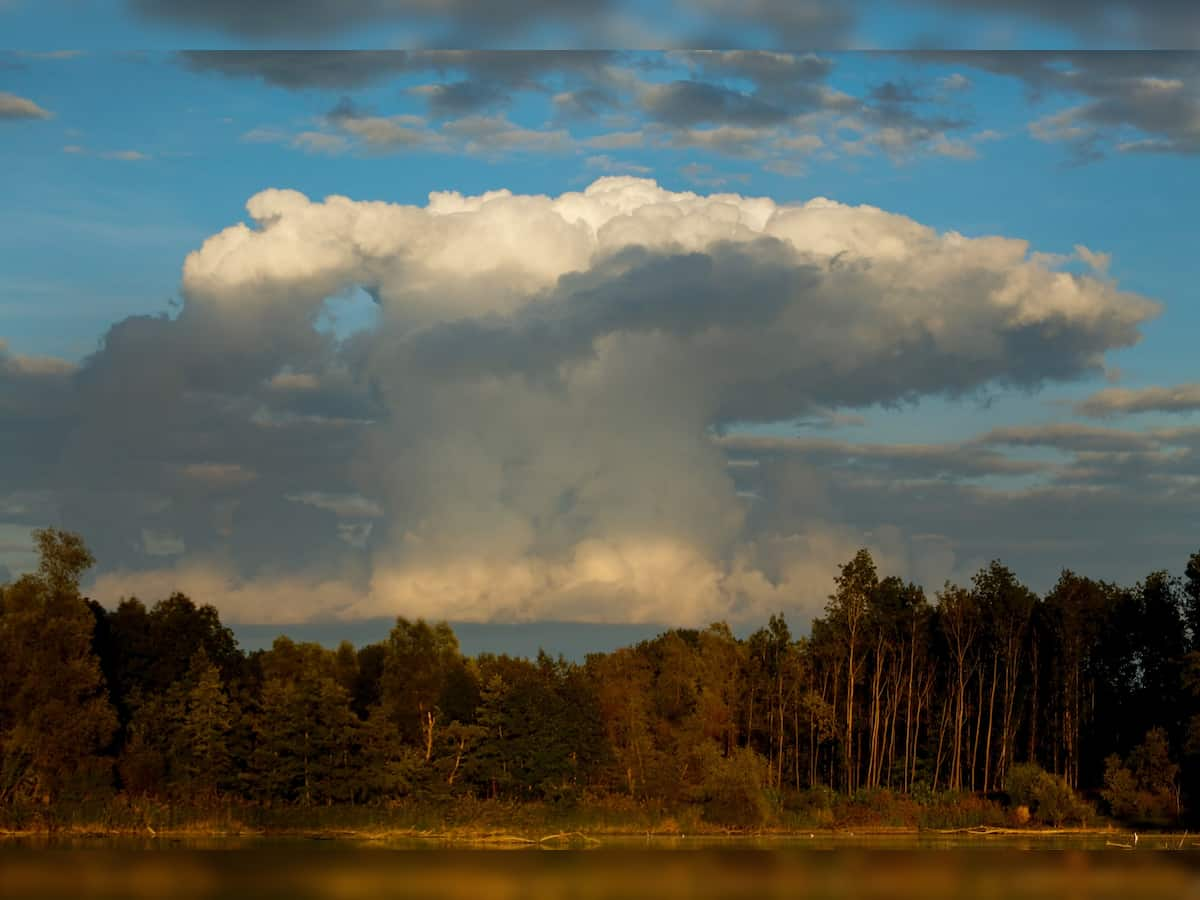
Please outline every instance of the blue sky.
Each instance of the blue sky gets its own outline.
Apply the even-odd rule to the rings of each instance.
[[[7,475],[0,479],[0,564],[13,574],[29,564],[28,529],[48,523],[81,529],[101,558],[94,590],[105,599],[181,583],[244,623],[431,613],[466,619],[692,623],[712,614],[748,620],[782,606],[801,619],[817,610],[838,562],[865,543],[897,572],[935,589],[999,555],[1039,590],[1067,566],[1129,583],[1157,567],[1180,568],[1196,542],[1193,502],[1200,487],[1200,398],[1192,337],[1200,327],[1193,213],[1200,198],[1200,54],[671,53],[667,52],[276,55],[255,51],[234,56],[176,51],[179,44],[242,48],[251,39],[227,28],[139,18],[124,4],[89,4],[68,20],[22,1],[0,9],[28,49],[0,56],[0,341],[0,415],[8,419]],[[597,243],[588,262],[558,262],[575,230],[537,217],[605,176],[630,199],[657,183],[659,200],[633,215],[638,252],[682,275],[698,253],[717,267],[687,326],[674,319],[671,283]],[[1074,47],[1088,38],[1075,23],[993,12],[951,20],[919,3],[905,17],[868,3],[842,38],[868,45],[960,40]],[[786,232],[788,265],[748,269],[764,286],[721,281],[727,247],[697,236],[735,208],[752,223],[756,200],[697,206],[685,194],[768,198],[781,212],[822,196],[844,207],[818,207],[806,231]],[[477,211],[462,214],[463,237],[439,217],[401,239],[433,191],[475,196],[502,189],[515,196],[491,207],[503,231]],[[537,315],[591,349],[540,370]],[[783,318],[757,331],[755,297],[811,270],[823,286],[777,297]],[[405,255],[414,246],[461,255],[465,270],[501,254],[478,282]],[[646,335],[622,299],[633,284],[663,319]],[[845,275],[824,234],[841,234],[862,275]],[[246,202],[270,188],[301,192],[312,204],[262,194],[255,223]],[[771,240],[745,232],[733,250],[773,254]],[[668,602],[650,593],[690,583],[699,599]],[[743,22],[738,44],[763,44],[764,23]],[[363,24],[320,43],[347,47],[368,35]],[[999,249],[992,236],[1029,242],[1023,258]],[[611,353],[630,354],[617,370],[588,374]],[[895,346],[871,329],[896,315]],[[499,368],[463,377],[483,357]],[[85,40],[91,50],[49,53]]]

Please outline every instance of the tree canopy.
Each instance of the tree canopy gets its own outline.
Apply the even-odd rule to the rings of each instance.
[[[841,566],[825,611],[801,635],[779,614],[742,638],[721,622],[702,629],[674,629],[634,646],[590,656],[581,664],[548,657],[464,656],[448,623],[400,618],[382,643],[333,649],[280,637],[269,650],[245,654],[212,606],[176,592],[148,606],[132,597],[107,610],[83,598],[79,585],[93,558],[78,535],[49,528],[36,533],[38,570],[0,588],[0,804],[45,804],[118,794],[200,802],[222,797],[266,805],[363,804],[459,796],[571,803],[586,795],[621,795],[639,803],[693,806],[715,822],[759,825],[773,806],[815,790],[915,794],[951,790],[1010,794],[1049,819],[1072,815],[1074,791],[1088,793],[1114,814],[1144,821],[1177,821],[1199,795],[1200,711],[1200,553],[1187,560],[1183,578],[1156,571],[1127,588],[1066,571],[1043,598],[997,560],[978,570],[969,586],[946,584],[931,600],[919,586],[880,572],[866,549]]]

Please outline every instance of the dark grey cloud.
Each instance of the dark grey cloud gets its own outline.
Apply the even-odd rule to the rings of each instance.
[[[860,2],[831,3],[818,0],[790,4],[782,0],[755,0],[749,3],[735,3],[731,0],[697,0],[697,6],[731,23],[768,29],[768,34],[752,36],[778,47],[876,48],[888,41],[915,47],[960,46],[997,48],[1007,27],[1031,24],[1063,29],[1084,46],[1099,43],[1124,49],[1200,49],[1200,11],[1191,0],[1065,0],[1051,4],[1034,0],[908,0],[907,7],[947,14],[946,21],[932,24],[932,32],[913,32],[898,40],[894,32],[885,37],[864,31],[862,17],[867,4]],[[693,46],[732,46],[728,35],[723,41],[715,34],[707,36],[712,44],[693,42]],[[978,23],[954,17],[981,15],[985,17]]]
[[[768,46],[784,48],[843,48],[853,45],[858,12],[858,3],[838,3],[827,0],[688,0],[690,9],[712,16],[712,23],[688,34],[681,35],[677,44],[688,47],[717,48],[760,45],[764,40]]]
[[[612,87],[610,67],[620,58],[609,51],[365,50],[361,51],[185,51],[179,55],[183,64],[195,71],[256,80],[290,90],[349,90],[404,76],[427,76],[433,80],[409,89],[427,100],[429,113],[437,118],[450,118],[509,105],[519,91],[561,96],[563,111],[587,111],[590,116],[604,103],[617,103]]]
[[[104,569],[143,568],[160,562],[173,547],[194,557],[213,555],[236,562],[248,574],[258,565],[300,566],[338,556],[333,515],[312,509],[278,515],[280,492],[319,489],[334,493],[350,490],[347,462],[373,409],[368,388],[351,374],[352,355],[334,360],[331,340],[303,323],[276,317],[267,329],[259,322],[218,319],[196,305],[186,305],[178,318],[135,316],[110,328],[100,349],[79,366],[0,353],[0,520],[14,522],[12,497],[34,490],[40,499],[34,511],[14,518],[32,525],[61,524],[83,531]],[[296,528],[272,529],[279,553],[254,555],[266,539],[262,525],[268,521],[295,523]],[[275,377],[286,364],[310,373],[310,385],[301,380]]]
[[[975,147],[954,135],[972,124],[970,115],[947,115],[940,97],[909,83],[884,82],[856,97],[831,87],[828,80],[835,67],[834,59],[812,53],[786,53],[756,50],[698,51],[675,52],[668,57],[691,68],[694,79],[642,87],[638,105],[652,125],[676,130],[669,139],[673,145],[709,149],[729,155],[765,158],[772,167],[795,165],[795,151],[823,147],[826,152],[870,153],[880,150],[895,158],[930,152],[961,158],[975,157]],[[749,89],[729,86],[747,82]],[[857,135],[856,140],[846,140],[847,132]]]
[[[491,107],[507,105],[511,98],[511,93],[494,82],[468,81],[455,81],[424,86],[420,91],[427,99],[430,112],[434,117],[441,118],[452,117],[472,113]]]
[[[954,46],[1001,48],[1006,31],[1021,35],[1020,26],[1037,25],[1060,29],[1081,46],[1100,44],[1127,49],[1200,49],[1200,16],[1191,0],[1068,0],[1047,4],[1034,0],[907,0],[907,8],[936,15],[922,31],[871,33],[865,0],[684,0],[647,8],[619,0],[568,0],[523,0],[519,3],[491,4],[477,0],[311,0],[299,7],[287,0],[268,0],[248,5],[232,0],[128,0],[134,13],[156,22],[207,29],[245,41],[282,40],[319,42],[369,25],[384,29],[385,43],[428,46],[495,48],[501,46],[689,48],[870,49],[886,45],[931,48]]]
[[[734,458],[764,460],[796,456],[821,469],[849,468],[862,475],[882,475],[892,479],[916,480],[939,479],[973,479],[994,476],[1024,476],[1045,472],[1050,467],[1045,463],[1013,458],[974,443],[950,444],[870,444],[806,437],[748,435],[734,433],[717,437],[715,442]]]
[[[700,19],[700,26],[663,30],[662,11],[635,10],[616,0],[523,0],[519,3],[491,4],[477,0],[310,0],[299,9],[287,0],[264,0],[249,7],[234,0],[128,0],[135,13],[156,22],[209,29],[243,40],[321,40],[366,26],[393,27],[410,46],[480,47],[545,45],[548,40],[552,46],[723,47],[765,43],[787,47],[849,47],[857,14],[854,3],[834,3],[829,0],[752,0],[735,3],[725,0],[681,0],[690,20]]]
[[[1080,37],[1086,43],[1111,42],[1124,47],[1140,47],[1160,49],[1194,49],[1200,47],[1200,9],[1190,0],[1060,0],[1051,4],[1035,0],[922,0],[923,5],[935,7],[948,13],[981,13],[1064,28]]]
[[[806,520],[860,535],[897,568],[903,567],[934,589],[947,577],[964,582],[974,570],[999,556],[1037,590],[1048,590],[1064,567],[1127,584],[1158,567],[1178,571],[1198,544],[1191,521],[1200,491],[1200,429],[1098,434],[1088,441],[1071,439],[1071,423],[994,432],[959,444],[902,446],[731,434],[720,441],[728,454],[742,463],[734,468],[740,489],[754,498],[748,528],[767,535]],[[1070,454],[1068,460],[1041,461],[999,454],[994,447],[1030,443],[1053,446]]]
[[[882,151],[896,158],[924,151],[967,160],[979,152],[965,133],[975,117],[959,97],[951,107],[944,84],[900,80],[877,83],[856,97],[829,87],[833,60],[809,53],[728,50],[680,52],[653,61],[600,52],[444,51],[218,52],[185,54],[184,61],[194,69],[260,79],[286,88],[344,89],[399,75],[430,74],[435,80],[414,89],[427,97],[431,114],[442,119],[487,112],[510,104],[518,92],[534,92],[553,98],[557,115],[565,120],[637,113],[645,126],[679,131],[670,142],[740,155],[778,156],[766,129],[786,125],[789,129],[823,127],[802,122],[812,113],[823,117],[824,126],[859,135],[840,148],[848,152]],[[1028,124],[1034,138],[1065,144],[1075,162],[1090,162],[1112,152],[1193,154],[1200,151],[1200,53],[981,52],[977,53],[928,51],[903,54],[910,61],[969,67],[1021,80],[1033,101],[1046,108]],[[643,76],[672,61],[691,68],[693,77],[662,83]],[[762,133],[688,134],[696,125],[732,129],[765,129]]]
[[[862,101],[828,88],[827,82],[835,67],[835,61],[829,57],[812,53],[794,53],[754,50],[690,50],[671,54],[669,59],[681,61],[695,72],[697,78],[715,82],[740,81],[748,82],[753,88],[753,97],[787,110],[793,116],[818,110],[847,111],[858,108]]]
[[[1195,488],[1151,482],[1054,484],[1008,490],[992,489],[951,481],[887,484],[835,475],[828,495],[849,522],[873,530],[887,524],[907,534],[926,534],[951,550],[960,570],[966,574],[997,556],[1015,566],[1022,578],[1039,590],[1049,590],[1061,569],[1069,567],[1099,578],[1128,583],[1157,567],[1179,571],[1197,545],[1188,510],[1200,497]]]
[[[755,50],[689,50],[673,54],[707,75],[735,77],[753,82],[756,86],[781,91],[801,86],[806,82],[820,82],[831,74],[835,66],[833,59],[812,52],[802,53]]]
[[[268,84],[293,90],[315,88],[341,90],[362,86],[400,74],[427,68],[425,53],[400,50],[380,50],[330,51],[315,50],[311,51],[182,51],[178,58],[193,71],[217,73],[232,78],[256,79]]]
[[[474,380],[484,376],[514,373],[537,380],[556,378],[565,364],[576,364],[595,355],[597,344],[614,335],[655,334],[683,340],[710,329],[769,328],[783,309],[816,284],[822,275],[815,266],[804,264],[780,241],[764,238],[750,244],[716,244],[703,253],[664,253],[629,247],[584,273],[564,275],[556,290],[512,316],[445,323],[406,339],[389,351],[416,377]],[[729,302],[736,292],[747,298],[741,302]]]
[[[1047,112],[1029,124],[1031,133],[1039,139],[1066,144],[1077,162],[1091,162],[1111,152],[1194,154],[1200,152],[1200,52],[1031,52],[1001,53],[912,53],[911,59],[964,65],[1021,80],[1033,101],[1065,101],[1070,105]]]
[[[482,120],[501,121],[496,113],[514,105],[518,96],[531,94],[550,101],[553,121],[566,127],[585,122],[641,135],[642,141],[760,159],[776,171],[797,171],[796,156],[821,148],[824,152],[885,153],[898,158],[928,151],[961,158],[974,157],[975,148],[949,135],[970,125],[968,116],[953,116],[910,86],[887,83],[858,98],[834,89],[828,83],[835,62],[825,56],[764,51],[685,51],[650,56],[601,52],[457,51],[201,52],[183,54],[184,63],[197,70],[259,80],[290,89],[345,89],[404,74],[410,78],[408,92],[427,98],[427,116],[445,123],[446,137],[453,138],[455,131],[478,130]],[[384,113],[330,118],[337,128],[359,119],[360,138],[373,148],[427,146],[434,142],[411,116]],[[308,133],[292,138],[290,144],[310,152],[338,153],[350,149],[343,136]],[[506,121],[491,149],[541,146],[529,136],[534,129]],[[853,147],[838,137],[838,129],[858,135]],[[656,80],[663,72],[676,75],[682,66],[691,77]],[[589,146],[605,149],[604,136],[588,135]],[[289,136],[267,128],[259,132],[283,141]],[[430,80],[413,85],[412,78],[425,75]],[[569,134],[552,139],[561,148]]]
[[[814,136],[817,129],[856,134],[857,140],[842,142],[841,151],[860,152],[879,150],[897,158],[928,152],[968,159],[976,154],[974,147],[952,135],[973,124],[970,115],[947,115],[940,98],[912,83],[887,81],[873,86],[857,97],[829,87],[828,80],[835,67],[832,59],[811,53],[787,53],[731,50],[727,51],[695,51],[673,54],[711,82],[688,82],[707,85],[708,91],[693,90],[675,97],[661,86],[657,89],[671,101],[670,108],[677,111],[673,117],[645,109],[656,121],[675,128],[709,122],[730,128],[764,127],[789,120],[798,124],[797,132]],[[711,138],[712,148],[736,155],[772,155],[771,140],[779,135],[728,132],[724,134],[678,136],[675,143],[704,146],[697,138]],[[754,88],[748,93],[713,84],[729,80],[749,82]],[[775,120],[764,114],[766,110],[778,110],[782,115]],[[817,116],[823,121],[806,124],[806,116]],[[827,148],[838,142],[831,139],[824,141]]]
[[[994,381],[1030,389],[1051,380],[1073,378],[1095,369],[1101,349],[1134,340],[1134,332],[1119,313],[1084,330],[1054,315],[1037,325],[1009,322],[1009,312],[983,304],[962,312],[951,341],[935,339],[922,324],[912,325],[907,313],[874,301],[881,287],[863,271],[808,259],[778,240],[762,239],[752,243],[714,244],[702,253],[625,250],[582,274],[565,276],[556,290],[518,315],[449,323],[409,337],[387,353],[412,376],[436,372],[444,379],[479,379],[486,371],[542,379],[560,373],[562,365],[590,358],[605,336],[650,333],[687,343],[686,353],[722,360],[722,369],[707,373],[713,422],[789,419],[828,407],[852,407],[911,402],[926,394],[967,395]],[[853,366],[834,362],[844,351],[811,331],[816,323],[829,333],[858,335]],[[965,290],[983,291],[991,276],[974,272],[962,282]],[[963,453],[993,459],[986,449],[967,448]],[[747,299],[731,304],[727,298],[735,294]]]
[[[952,133],[966,128],[973,123],[969,118],[948,116],[934,103],[932,113],[927,112],[931,102],[917,86],[907,81],[885,81],[873,86],[867,93],[864,100],[848,118],[847,124],[864,130],[862,142],[876,146],[892,156],[906,156],[922,149],[932,149],[945,155],[972,158],[974,150],[960,141],[950,145]]]
[[[988,383],[1029,389],[1039,387],[1052,380],[1069,379],[1097,370],[1099,363],[1098,347],[1111,341],[1123,342],[1134,337],[1114,318],[1089,335],[1063,331],[1056,315],[1036,325],[1008,322],[996,310],[981,308],[959,324],[962,330],[951,343],[938,338],[923,327],[906,327],[893,311],[848,305],[842,308],[816,311],[823,326],[874,331],[893,355],[865,353],[858,356],[853,378],[819,351],[804,361],[760,379],[750,378],[729,387],[723,418],[771,420],[788,417],[790,411],[780,399],[808,397],[815,403],[843,407],[909,403],[932,393],[954,398],[970,395]],[[848,298],[853,297],[858,279],[834,277],[831,282]],[[763,346],[782,353],[783,331],[764,337]],[[989,344],[987,352],[977,356],[975,351]]]
[[[977,439],[977,443],[984,445],[1006,446],[1047,447],[1070,452],[1124,452],[1149,450],[1158,446],[1158,442],[1152,435],[1116,429],[1101,428],[1074,423],[1054,423],[1046,425],[1005,427],[993,430]]]
[[[1121,415],[1150,412],[1185,413],[1200,411],[1200,384],[1191,383],[1172,386],[1155,386],[1139,389],[1111,388],[1101,390],[1075,405],[1075,411],[1079,414],[1096,418],[1104,418]]]
[[[597,85],[589,85],[577,89],[559,92],[554,95],[553,100],[556,115],[561,118],[588,120],[619,110],[622,104],[622,99],[617,91],[609,87]]]
[[[405,149],[427,148],[439,143],[440,136],[429,128],[424,117],[411,115],[380,116],[355,104],[350,98],[344,97],[325,116],[326,125],[343,133],[333,136],[345,140],[344,135],[349,135],[357,139],[370,150],[376,152],[389,152]]]
[[[792,115],[789,110],[766,101],[759,97],[716,84],[693,81],[680,80],[671,82],[645,85],[640,92],[639,103],[641,108],[652,120],[674,127],[685,127],[700,124],[718,123],[759,127],[782,123]]]
[[[0,339],[0,419],[4,424],[0,431],[0,495],[48,487],[47,483],[56,466],[55,448],[65,439],[72,426],[72,418],[76,408],[71,389],[71,378],[74,367],[57,360],[18,355],[10,351],[4,341]]]
[[[885,81],[871,89],[868,95],[871,100],[881,105],[888,106],[901,106],[915,103],[922,99],[913,85],[903,82]]]
[[[249,40],[289,39],[320,40],[367,26],[392,24],[401,26],[432,25],[451,46],[468,46],[482,38],[486,43],[500,35],[521,34],[521,30],[548,21],[580,23],[602,19],[611,7],[607,0],[524,0],[518,3],[493,4],[479,0],[309,0],[301,5],[289,0],[258,0],[252,4],[234,0],[129,0],[133,11],[155,21],[205,28]]]
[[[789,150],[772,142],[799,134],[822,135],[827,153],[884,153],[898,160],[929,153],[965,160],[978,156],[978,142],[967,132],[976,119],[959,79],[949,88],[944,78],[924,82],[912,77],[879,82],[852,96],[830,85],[836,61],[825,55],[754,50],[688,51],[650,57],[601,51],[412,50],[408,51],[220,51],[183,53],[181,60],[194,70],[255,79],[289,89],[348,90],[404,75],[412,91],[426,97],[429,114],[440,120],[494,114],[528,92],[550,100],[559,121],[623,119],[645,129],[666,129],[668,144],[778,161],[789,158]],[[981,70],[1021,81],[1037,110],[1028,125],[1033,138],[1065,145],[1075,163],[1091,162],[1111,153],[1200,153],[1200,52],[1011,52],[916,51],[900,54],[906,61]],[[686,68],[690,77],[660,82],[653,77],[676,64]],[[305,149],[329,152],[342,148],[296,140]],[[427,83],[412,85],[413,77],[428,76]],[[393,147],[415,142],[393,138]],[[698,126],[723,132],[696,132]]]
[[[255,79],[274,86],[295,90],[315,88],[338,90],[359,87],[402,75],[415,73],[466,74],[472,80],[509,88],[536,87],[544,76],[575,73],[599,77],[604,67],[617,57],[609,51],[375,50],[261,50],[231,51],[213,50],[209,51],[182,51],[179,56],[183,64],[195,71],[217,73],[228,77]]]

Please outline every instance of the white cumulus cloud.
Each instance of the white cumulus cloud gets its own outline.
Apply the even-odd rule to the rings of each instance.
[[[251,225],[237,224],[211,237],[184,265],[185,312],[177,326],[222,335],[226,361],[243,356],[257,386],[272,384],[271,401],[318,402],[325,373],[354,368],[371,414],[293,410],[278,421],[296,426],[319,415],[363,423],[350,437],[336,429],[323,470],[308,468],[280,493],[315,516],[345,515],[348,503],[374,523],[340,539],[366,559],[353,588],[339,580],[340,615],[404,614],[465,619],[564,619],[703,623],[718,617],[754,617],[785,604],[808,614],[820,608],[837,563],[865,541],[913,575],[932,571],[921,541],[890,533],[887,546],[823,519],[809,483],[776,482],[768,532],[748,510],[753,499],[738,490],[712,429],[810,416],[933,395],[962,395],[996,383],[1032,387],[1100,369],[1107,350],[1131,344],[1157,306],[1102,277],[1068,272],[1018,238],[941,233],[901,214],[819,198],[795,206],[731,193],[675,193],[639,177],[608,177],[561,196],[436,193],[421,207],[267,190],[249,199]],[[327,298],[358,286],[379,303],[378,325],[341,348],[314,350],[310,323]],[[215,463],[188,466],[190,477],[261,493],[287,473],[234,446]],[[290,597],[310,612],[321,599],[272,588],[258,575],[241,581],[230,596],[261,611]],[[280,371],[304,373],[304,390],[281,391]],[[339,525],[331,520],[327,537],[336,545]]]

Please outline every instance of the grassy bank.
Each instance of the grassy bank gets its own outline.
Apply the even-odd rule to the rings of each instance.
[[[11,834],[211,835],[412,836],[444,836],[454,840],[483,839],[502,835],[534,841],[549,835],[651,835],[790,834],[845,831],[870,832],[1016,828],[1025,831],[1059,823],[1030,823],[1025,813],[993,799],[968,793],[942,793],[919,797],[879,790],[846,797],[826,791],[808,791],[776,799],[764,820],[752,826],[709,820],[700,805],[685,804],[669,807],[620,796],[587,797],[572,803],[526,802],[456,798],[452,800],[408,800],[385,805],[262,806],[235,800],[218,800],[205,804],[188,804],[122,796],[70,805],[10,807],[0,810],[0,831]],[[1084,828],[1108,828],[1107,822],[1091,814],[1069,824]]]

